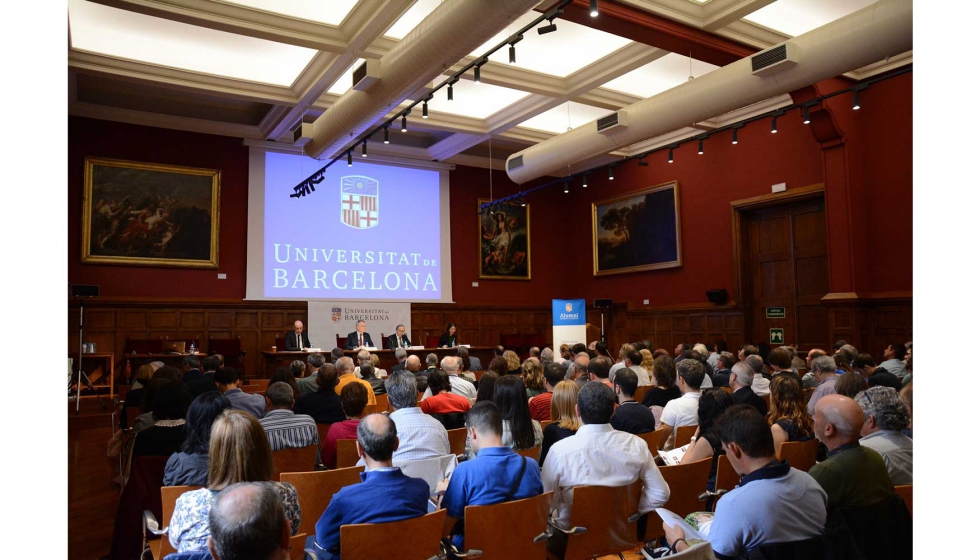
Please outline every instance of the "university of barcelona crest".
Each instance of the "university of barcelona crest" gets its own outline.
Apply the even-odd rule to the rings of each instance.
[[[363,176],[346,176],[341,178],[341,219],[344,224],[355,229],[367,229],[378,225],[379,215],[379,209],[378,180]]]

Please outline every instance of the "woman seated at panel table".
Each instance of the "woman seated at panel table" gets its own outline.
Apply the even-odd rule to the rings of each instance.
[[[454,323],[448,323],[446,330],[441,336],[438,345],[441,348],[448,348],[457,346],[457,330]]]

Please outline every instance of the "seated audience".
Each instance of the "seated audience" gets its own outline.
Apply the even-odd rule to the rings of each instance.
[[[853,371],[839,375],[834,386],[835,393],[853,398],[860,392],[868,388],[866,380],[859,374]]]
[[[740,349],[738,355],[738,361],[745,361],[749,356],[754,355],[761,355],[758,347],[754,345],[750,344],[744,344]]]
[[[427,373],[421,370],[421,361],[418,356],[411,355],[406,358],[405,371],[411,373],[416,380],[416,384],[418,392],[423,392],[427,386]]]
[[[792,357],[789,352],[782,348],[776,348],[769,353],[768,362],[773,370],[771,378],[782,376],[789,376],[802,384],[802,379],[800,375],[792,369]]]
[[[650,409],[635,401],[634,397],[638,382],[636,374],[631,368],[623,368],[618,372],[614,381],[614,388],[619,405],[616,409],[610,421],[614,429],[634,434],[638,434],[650,432],[656,429],[656,420]]]
[[[543,369],[540,362],[537,358],[528,358],[522,365],[522,379],[526,388],[527,398],[530,399],[539,395],[545,391]]]
[[[581,354],[584,354],[589,360],[593,357],[588,353],[586,345],[581,343],[576,343],[569,348],[569,360],[566,364],[566,379],[573,371],[573,366],[572,362]]]
[[[478,357],[470,356],[468,348],[464,347],[459,347],[457,350],[457,354],[463,361],[465,365],[462,371],[483,371],[483,366]],[[550,354],[550,349],[546,349]]]
[[[337,467],[337,452],[338,440],[345,439],[357,439],[357,429],[367,404],[367,390],[360,384],[348,384],[341,393],[340,398],[346,420],[331,424],[326,435],[321,452],[322,461],[327,468],[332,469]]]
[[[355,382],[363,384],[368,391],[369,405],[374,405],[377,403],[373,388],[369,382],[355,377],[353,360],[346,356],[336,361],[336,367],[338,374],[338,382],[334,389],[339,398],[341,390],[349,383]]]
[[[820,486],[804,473],[793,468],[786,462],[777,460],[772,438],[765,420],[751,406],[737,405],[728,409],[716,422],[718,435],[730,463],[741,478],[740,484],[718,500],[708,539],[717,558],[751,558],[750,551],[766,544],[798,542],[822,535],[827,515],[827,496]],[[666,538],[672,549],[683,551],[689,546],[680,527],[670,527],[665,521],[664,526]],[[690,512],[674,512],[683,516]]]
[[[156,421],[153,414],[153,410],[156,393],[161,387],[175,381],[172,379],[154,377],[143,387],[141,400],[139,404],[139,410],[140,414],[134,419],[132,428],[135,435],[145,429],[154,425]],[[176,372],[176,368],[163,367],[158,371],[172,370]]]
[[[169,539],[172,546],[180,553],[204,549],[210,535],[208,515],[216,494],[232,484],[243,482],[270,482],[273,471],[272,453],[263,429],[255,418],[240,410],[227,409],[214,421],[209,449],[209,470],[207,487],[184,493],[177,500],[172,518],[169,522]],[[272,482],[272,486],[283,503],[291,527],[290,534],[295,535],[301,522],[301,515],[296,488],[288,483]]]
[[[543,435],[541,453],[538,461],[539,465],[544,465],[549,450],[553,444],[567,437],[574,435],[580,426],[580,422],[576,413],[577,400],[579,388],[574,382],[567,380],[562,380],[555,387],[551,404],[550,416],[553,421],[543,429]],[[560,367],[560,363],[555,365]]]
[[[545,391],[529,400],[529,408],[532,419],[542,422],[551,420],[550,414],[554,388],[564,379],[564,368],[557,364],[550,363],[545,367],[544,376],[544,385]]]
[[[466,397],[453,393],[449,376],[442,370],[436,369],[428,377],[428,385],[427,392],[430,396],[421,400],[420,409],[427,414],[459,414],[468,412],[471,407],[469,401]]]
[[[664,448],[669,449],[682,445],[687,442],[679,442],[675,445],[676,428],[680,426],[693,426],[698,424],[697,407],[701,394],[700,387],[705,375],[703,365],[697,360],[685,359],[676,364],[678,376],[677,383],[682,396],[667,403],[660,418],[661,425],[666,427],[670,432]]]
[[[388,372],[384,369],[380,367],[380,357],[376,354],[371,354],[371,361],[375,371],[375,375],[380,378],[383,379],[388,376]]]
[[[837,368],[837,373],[841,375],[847,373],[853,373],[853,369],[850,364],[850,360],[848,360],[847,355],[842,351],[833,357]]]
[[[907,374],[903,377],[902,382],[903,387],[907,385],[912,381],[913,369],[913,363],[911,354],[907,354],[905,362],[906,364]]]
[[[294,412],[298,414],[304,414],[312,417],[317,424],[330,424],[343,421],[345,416],[340,399],[335,390],[339,378],[337,368],[332,364],[327,363],[320,367],[317,373],[317,380],[318,390],[313,393],[301,395],[294,407]],[[372,392],[366,389],[367,394]]]
[[[643,405],[649,407],[656,406],[665,407],[667,403],[680,397],[682,393],[676,384],[676,367],[672,359],[666,355],[661,355],[654,358],[653,377],[653,381],[654,387],[647,391],[642,402]]]
[[[912,437],[913,412],[912,411],[913,383],[911,382],[905,385],[899,393],[899,397],[909,410],[910,420],[909,426],[906,432],[902,432],[907,436]]]
[[[521,376],[521,362],[519,356],[514,351],[506,350],[502,356],[507,364],[507,374],[510,375]]]
[[[500,379],[500,375],[492,371],[485,372],[480,380],[476,402],[492,401],[496,382]]]
[[[642,367],[642,355],[637,350],[630,350],[626,356],[625,367],[620,369],[629,369],[633,371],[637,377],[638,382],[638,386],[647,386],[651,385],[651,380],[647,370]],[[615,376],[611,373],[610,374],[611,381],[615,381]]]
[[[713,387],[729,387],[729,379],[732,369],[736,362],[735,357],[730,353],[724,351],[721,355],[720,353],[715,361],[716,368],[715,373],[711,376]]]
[[[463,378],[459,377],[458,372],[459,362],[457,357],[453,356],[446,356],[441,360],[442,371],[448,376],[451,387],[451,392],[467,399],[475,399],[477,395],[477,390],[473,383]],[[427,387],[422,397],[423,402],[434,395]],[[437,369],[429,369],[429,377],[436,371],[440,371]]]
[[[133,383],[130,389],[126,394],[124,401],[124,407],[135,407],[140,406],[146,386],[153,377],[155,370],[149,364],[145,364],[138,367],[136,371]]]
[[[861,428],[859,444],[863,446],[872,449],[880,454],[887,468],[893,486],[912,484],[912,440],[901,432],[911,424],[911,416],[907,407],[901,400],[897,392],[890,388],[878,386],[870,388],[857,394],[854,400],[860,407],[864,415],[864,423]]]
[[[867,353],[860,353],[855,359],[853,364],[854,370],[866,379],[868,387],[884,386],[893,388],[897,391],[901,391],[902,382],[893,374],[887,370],[876,365],[872,356]]]
[[[438,489],[445,492],[441,504],[447,511],[445,536],[452,536],[454,546],[459,550],[464,550],[464,515],[466,507],[490,505],[533,497],[542,493],[542,485],[539,465],[531,459],[523,457],[502,442],[503,430],[503,421],[499,410],[494,403],[485,402],[477,404],[466,416],[466,428],[475,457],[458,465],[448,481],[440,482]]]
[[[815,388],[819,383],[813,371],[812,360],[821,356],[826,356],[827,354],[824,350],[816,348],[809,350],[806,359],[805,364],[810,371],[802,377],[802,384],[805,389]]]
[[[398,447],[394,451],[394,460],[401,462],[450,455],[450,449],[447,431],[439,421],[423,412],[418,405],[418,396],[414,377],[407,372],[398,372],[389,376],[385,381],[391,412],[389,416],[396,426],[399,440]]]
[[[590,381],[589,366],[591,361],[587,353],[580,353],[571,360],[566,368],[566,379],[574,381],[580,389],[586,383]],[[604,357],[605,361],[610,359]]]
[[[774,379],[771,386],[770,412],[768,418],[777,454],[783,442],[790,442],[805,441],[814,438],[812,418],[809,414],[804,400],[802,387],[790,378],[784,377],[778,379]]]
[[[246,558],[258,560],[288,560],[290,548],[289,540],[289,524],[282,502],[275,491],[270,485],[262,483],[238,483],[227,487],[216,495],[208,517],[210,536],[207,542],[207,549],[214,560],[238,560]]]
[[[360,368],[365,365],[373,365],[372,355],[371,352],[365,349],[362,349],[356,354],[357,364],[354,369],[354,376],[359,379],[364,378]]]
[[[546,347],[542,350],[540,359],[542,367],[546,369],[548,364],[555,363],[554,354],[553,349]]]
[[[589,380],[600,382],[612,388],[612,382],[609,377],[612,364],[609,358],[599,356],[588,361]]]
[[[307,367],[303,369],[305,375],[297,379],[296,383],[301,395],[317,392],[318,388],[316,381],[317,374],[320,368],[326,363],[326,359],[322,353],[312,353],[307,358]],[[296,378],[295,372],[293,377]]]
[[[747,357],[744,362],[752,368],[754,374],[752,388],[757,395],[762,396],[770,393],[770,384],[771,376],[767,373],[764,362],[760,355],[754,354]]]
[[[366,467],[360,484],[343,487],[335,494],[316,525],[316,543],[327,554],[319,557],[330,559],[340,558],[340,530],[343,525],[370,523],[386,523],[418,517],[427,514],[429,487],[424,480],[407,476],[397,467],[392,466],[394,455],[402,442],[394,418],[379,414],[369,414],[361,421],[357,429],[357,452]],[[414,381],[403,372],[397,372],[388,377],[389,382],[399,376],[402,380],[399,385],[411,386],[414,392]],[[397,393],[389,388],[389,395]]]
[[[712,369],[707,360],[710,354],[706,346],[701,343],[696,343],[692,349],[690,357],[697,360],[701,363],[705,373],[705,378],[703,379],[701,389],[709,388],[713,386],[712,379]]]
[[[577,415],[582,425],[575,435],[552,444],[542,467],[543,490],[555,492],[552,513],[553,522],[563,529],[569,529],[574,487],[584,485],[618,487],[642,480],[643,488],[639,503],[638,513],[646,513],[664,505],[668,500],[670,492],[645,441],[634,435],[613,429],[610,423],[616,402],[615,392],[606,385],[601,383],[588,383],[578,391]],[[548,542],[549,552],[563,558],[568,536],[559,531],[554,531]]]
[[[502,438],[503,444],[508,446],[515,450],[531,449],[541,445],[543,438],[542,430],[539,422],[531,418],[527,402],[525,389],[519,377],[511,376],[504,376],[496,382],[493,401],[500,412],[503,420],[503,433]],[[472,457],[471,441],[467,438],[466,455]]]
[[[269,385],[265,393],[265,397],[267,404],[267,412],[259,421],[266,433],[272,451],[294,448],[302,448],[312,445],[320,446],[316,423],[311,416],[304,414],[295,414],[292,409],[295,403],[292,390],[286,383],[279,382]],[[321,462],[317,456],[317,463]]]
[[[404,370],[406,366],[405,362],[406,362],[408,355],[406,349],[402,347],[397,347],[394,352],[394,356],[397,362],[392,368],[392,372]]]
[[[202,394],[194,399],[187,411],[185,429],[185,437],[179,451],[170,456],[165,467],[163,482],[163,486],[203,486],[207,485],[209,463],[208,458],[211,430],[215,419],[226,409],[230,408],[230,402],[217,390]]]
[[[752,388],[755,374],[751,367],[746,362],[739,362],[733,365],[730,375],[730,386],[733,390],[732,397],[734,404],[746,404],[756,408],[763,417],[767,416],[769,412],[767,403],[763,398],[755,393]],[[775,379],[781,376],[776,376]]]
[[[674,350],[674,359],[675,365],[685,358],[685,353],[691,350],[692,346],[688,344],[683,343],[679,343]]]
[[[717,458],[725,453],[716,428],[717,421],[726,410],[735,405],[732,394],[719,388],[710,388],[704,390],[698,402],[698,416],[699,426],[691,442],[677,442],[684,445],[691,443],[681,459],[681,464],[692,463],[709,457],[713,458],[708,481],[707,490],[714,490],[717,466]]]
[[[269,379],[269,385],[280,382],[287,383],[293,391],[294,399],[298,399],[301,393],[297,385],[295,376],[289,368],[279,367]]]
[[[183,373],[181,379],[185,385],[189,385],[199,380],[204,376],[200,369],[201,365],[200,359],[195,355],[187,355],[182,358],[182,369]]]
[[[884,361],[878,366],[886,370],[896,376],[899,380],[903,379],[907,372],[904,360],[907,351],[904,344],[898,343],[891,343],[885,349],[883,355]]]
[[[649,349],[644,348],[639,351],[641,358],[640,366],[645,372],[650,382],[650,386],[655,384],[653,369],[654,371],[654,357]]]
[[[312,368],[310,364],[297,359],[291,362],[287,368],[293,375],[294,379],[304,379],[307,375],[307,371],[310,370],[315,372],[316,370]]]
[[[143,456],[170,456],[179,450],[185,438],[185,417],[193,398],[191,394],[180,380],[165,382],[156,390],[153,403],[153,412],[154,424],[138,433],[134,439],[132,446],[131,459]]]
[[[827,458],[810,469],[809,473],[817,481],[827,494],[827,508],[829,513],[836,508],[863,507],[875,505],[894,493],[888,470],[881,455],[871,448],[860,445],[861,429],[865,422],[862,410],[854,400],[841,395],[832,394],[824,397],[816,404],[814,420],[816,437],[828,448]]]
[[[836,365],[833,358],[828,356],[816,357],[812,362],[813,371],[819,383],[817,387],[813,390],[808,403],[808,412],[812,417],[815,413],[815,407],[817,402],[825,396],[835,394],[835,388],[838,375],[836,372]]]
[[[610,366],[610,375],[613,376],[621,369],[627,367],[626,364],[627,355],[629,352],[634,350],[632,344],[627,343],[621,345],[618,355],[618,360]],[[608,355],[603,357],[609,357]]]
[[[231,404],[231,408],[246,411],[256,418],[261,418],[265,411],[265,399],[262,395],[245,393],[239,387],[239,377],[237,372],[231,368],[221,367],[216,372],[214,378],[217,389],[224,394]]]
[[[508,369],[508,365],[506,360],[500,356],[495,356],[491,361],[488,366],[487,370],[496,374],[501,377],[507,375]]]
[[[378,395],[385,394],[384,381],[382,378],[378,377],[377,370],[373,364],[365,364],[360,367],[361,379],[364,381],[368,382],[373,391],[374,395]]]

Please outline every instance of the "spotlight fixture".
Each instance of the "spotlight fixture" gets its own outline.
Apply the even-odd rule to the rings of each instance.
[[[596,17],[599,15],[598,4],[598,0],[590,0],[590,11],[589,13],[590,17]]]
[[[738,137],[737,130],[738,132],[738,127],[734,127],[732,130],[732,144],[734,145],[738,144]]]
[[[609,180],[613,180],[614,178],[613,167],[610,165],[608,168],[608,178]]]
[[[853,98],[852,109],[855,110],[859,110],[860,108],[859,94],[859,90],[855,90],[853,93]]]
[[[569,188],[568,181],[566,178],[563,182],[564,186],[564,193],[567,194],[569,193]]]
[[[703,139],[699,139],[698,142],[698,152],[699,156],[704,154],[703,145]]]
[[[321,173],[311,179],[311,183],[314,184],[318,184],[322,182],[324,178],[324,177]]]
[[[522,207],[526,207],[526,204],[525,199],[523,193],[520,197],[520,204]]]
[[[481,83],[481,76],[480,74],[481,70],[481,66],[487,62],[487,58],[485,58],[475,64],[474,69],[474,83]]]
[[[388,144],[390,143],[389,138],[389,126],[385,126],[384,129],[384,144]]]
[[[516,64],[516,49],[513,43],[509,47],[509,63],[512,64]]]
[[[639,158],[637,162],[639,166],[647,167],[649,164],[646,160],[645,162],[646,155],[642,156],[644,157]]]
[[[673,163],[674,159],[673,156],[673,148],[670,148],[668,154],[668,163]]]
[[[368,154],[367,153],[367,149],[366,142],[368,141],[364,140],[362,144],[362,151],[361,156],[362,158],[366,158]]]
[[[423,101],[422,116],[423,119],[428,119],[428,110],[427,101]]]
[[[447,91],[447,100],[449,101],[453,101],[453,85],[449,83]]]
[[[347,165],[348,167],[352,167],[352,155],[350,151],[348,151],[347,154]]]
[[[588,186],[588,180],[587,175],[583,175],[582,178],[582,186],[583,188],[587,188]]]
[[[537,28],[538,35],[543,35],[557,31],[557,27],[555,23],[553,18],[548,19],[549,25]]]
[[[777,133],[777,117],[775,114],[771,119],[771,133],[773,134]]]
[[[803,109],[803,123],[806,124],[810,124],[809,107],[810,106],[804,106]]]
[[[407,119],[406,115],[402,115],[401,129],[400,129],[403,133],[407,132]]]

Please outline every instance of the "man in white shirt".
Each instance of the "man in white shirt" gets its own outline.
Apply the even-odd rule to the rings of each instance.
[[[631,351],[635,350],[632,344],[627,343],[621,346],[618,357],[619,361],[611,365],[609,378],[610,380],[614,379],[615,373],[620,369],[626,367],[627,354]]]
[[[770,379],[763,373],[765,365],[763,360],[760,355],[755,354],[745,358],[744,362],[752,368],[753,372],[753,380],[752,389],[757,395],[762,396],[770,394]]]
[[[641,367],[642,357],[638,351],[634,350],[631,350],[627,353],[625,362],[626,368],[630,369],[636,374],[638,381],[638,386],[646,386],[651,385],[650,377],[647,371]],[[615,376],[610,369],[610,381],[615,382]]]
[[[557,442],[551,447],[542,469],[542,480],[545,492],[555,491],[552,513],[555,524],[564,529],[569,528],[572,504],[572,489],[576,486],[587,485],[617,487],[631,484],[638,480],[644,481],[638,509],[640,513],[646,513],[665,504],[671,492],[657,467],[646,443],[637,436],[612,429],[610,422],[616,401],[615,392],[605,384],[589,382],[579,391],[576,412],[582,425],[574,435]],[[548,550],[563,558],[568,536],[556,530],[548,542]]]
[[[913,485],[912,476],[913,441],[901,432],[911,423],[911,417],[906,406],[892,387],[876,386],[860,392],[853,398],[861,408],[866,420],[861,428],[859,444],[877,451],[883,458],[893,485]]]
[[[395,424],[399,443],[392,457],[393,461],[400,462],[444,456],[451,453],[446,429],[438,420],[422,412],[417,403],[416,379],[411,372],[403,370],[392,374],[384,381],[390,407],[394,410],[388,415]]]
[[[469,381],[458,376],[459,365],[459,361],[457,356],[446,356],[441,361],[441,368],[447,373],[452,388],[451,392],[465,397],[468,399],[476,399],[477,395],[476,387]],[[428,387],[422,397],[423,401],[432,396],[431,389]]]
[[[666,427],[671,431],[664,449],[673,449],[677,426],[694,426],[699,424],[698,415],[698,404],[701,394],[700,388],[705,376],[704,368],[699,360],[685,359],[676,364],[678,377],[677,384],[682,393],[681,397],[670,401],[664,408],[660,418],[661,426]]]
[[[884,361],[880,363],[878,367],[886,370],[893,374],[900,380],[908,373],[904,360],[906,353],[905,345],[900,343],[892,343],[885,348],[883,356]]]
[[[820,356],[812,360],[813,372],[819,383],[812,393],[808,405],[808,413],[814,417],[816,403],[823,397],[828,395],[835,394],[835,386],[838,376],[836,372],[836,365],[834,359],[828,356]]]

